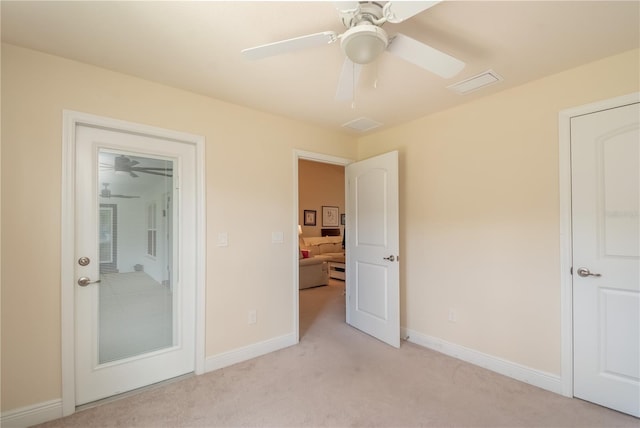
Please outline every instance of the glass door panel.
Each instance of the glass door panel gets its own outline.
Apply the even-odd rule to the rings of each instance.
[[[98,199],[100,275],[98,303],[98,364],[103,364],[172,347],[177,344],[174,332],[176,324],[176,298],[172,278],[173,242],[175,242],[173,222],[174,215],[172,207],[174,161],[144,155],[118,152],[100,148],[98,155]]]

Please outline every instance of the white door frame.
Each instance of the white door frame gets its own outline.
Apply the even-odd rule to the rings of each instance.
[[[292,236],[296,238],[292,240],[293,278],[294,276],[293,287],[293,311],[292,309],[295,340],[296,345],[300,341],[299,330],[299,244],[298,225],[300,224],[299,213],[299,198],[298,194],[299,190],[298,181],[299,177],[298,168],[298,160],[307,160],[329,164],[338,165],[345,167],[354,161],[350,159],[323,154],[299,150],[295,149],[293,159],[293,170],[294,174],[293,185],[293,215],[294,223],[292,226]],[[345,196],[346,194],[346,177],[345,179]]]
[[[205,352],[205,268],[206,252],[205,240],[206,234],[205,225],[204,157],[205,138],[200,136],[69,110],[63,110],[62,154],[61,261],[61,352],[62,374],[62,405],[63,417],[75,412],[75,251],[75,232],[74,201],[76,125],[83,125],[101,127],[117,131],[136,133],[172,140],[194,145],[196,149],[196,255],[196,291],[195,374],[204,374]]]
[[[560,274],[561,296],[561,386],[563,396],[573,397],[573,316],[572,279],[571,270],[572,266],[571,181],[571,118],[600,111],[614,108],[638,102],[640,98],[640,92],[634,93],[560,111],[559,116],[559,169],[560,223]]]

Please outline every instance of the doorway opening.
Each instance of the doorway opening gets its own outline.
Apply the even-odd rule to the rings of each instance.
[[[300,306],[301,293],[317,286],[339,287],[344,290],[346,277],[341,280],[338,268],[344,273],[345,266],[343,241],[345,225],[344,217],[346,186],[344,175],[345,168],[352,160],[310,152],[294,151],[294,158],[294,236],[299,237],[294,246],[294,323],[298,342],[304,333],[301,329],[301,324],[306,329],[314,317],[314,313],[300,314]],[[324,258],[320,252],[320,243],[323,233],[333,235],[326,239],[328,245],[323,246]],[[324,182],[313,182],[309,177],[319,173],[325,177]],[[315,248],[317,254],[309,253],[310,248]],[[336,258],[339,254],[343,256],[341,261]],[[330,262],[334,272],[330,273]],[[315,256],[321,256],[314,260],[310,259]],[[323,219],[323,209],[327,217]],[[303,316],[306,322],[300,323]]]
[[[346,260],[344,247],[345,215],[345,166],[312,161],[303,159],[298,162],[299,208],[299,218],[303,218],[300,224],[298,237],[301,253],[299,263],[300,315],[300,337],[304,336],[307,329],[313,324],[324,308],[323,302],[327,296],[336,294],[342,297],[345,293],[346,271]]]

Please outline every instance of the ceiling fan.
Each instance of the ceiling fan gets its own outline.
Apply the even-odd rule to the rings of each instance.
[[[432,47],[400,33],[390,37],[382,27],[384,23],[400,23],[439,3],[441,0],[435,1],[390,1],[386,2],[366,1],[339,1],[333,2],[343,23],[347,29],[342,35],[331,30],[280,41],[243,50],[242,54],[246,59],[255,60],[303,49],[333,43],[340,41],[340,45],[346,57],[342,69],[336,94],[336,100],[351,100],[361,69],[361,65],[370,63],[385,51],[426,70],[444,78],[451,78],[464,68],[464,62]]]
[[[139,166],[140,162],[123,155],[121,155],[114,158],[114,164],[112,165],[101,163],[101,167],[104,169],[113,169],[118,174],[128,174],[132,177],[139,177],[138,173],[143,173],[163,176],[168,177],[172,177],[173,168],[157,167],[147,167]]]
[[[140,198],[140,196],[133,196],[117,194],[112,194],[110,189],[109,188],[110,183],[103,183],[101,184],[105,187],[101,190],[100,195],[100,197],[105,198]]]

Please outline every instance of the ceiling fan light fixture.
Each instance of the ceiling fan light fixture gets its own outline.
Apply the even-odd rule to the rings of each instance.
[[[347,30],[341,37],[341,47],[346,56],[353,62],[359,64],[368,64],[377,58],[386,48],[388,44],[388,37],[385,31],[381,28],[377,26],[368,24],[369,25],[358,25]]]
[[[126,157],[123,155],[119,156],[114,158],[114,170],[116,174],[121,175],[127,175],[130,170],[130,159]]]

